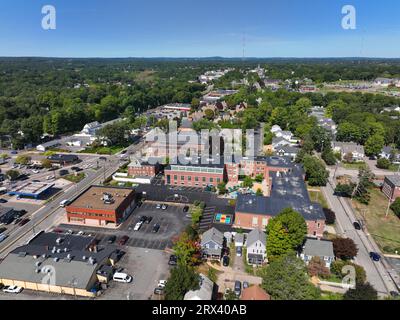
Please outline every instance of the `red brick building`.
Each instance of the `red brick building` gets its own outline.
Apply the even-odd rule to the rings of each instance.
[[[323,236],[325,225],[325,217],[321,207],[317,204],[301,204],[294,206],[291,202],[287,202],[283,199],[275,199],[270,197],[266,197],[249,195],[239,195],[236,205],[234,227],[250,230],[258,228],[264,231],[271,218],[277,215],[283,210],[287,208],[292,208],[300,213],[305,219],[307,226],[309,236],[320,238]]]
[[[400,197],[400,175],[394,175],[392,176],[386,176],[382,187],[382,192],[390,199],[394,201],[396,198]]]
[[[217,187],[219,183],[226,181],[226,175],[224,165],[211,165],[213,164],[203,165],[190,164],[186,165],[169,165],[164,171],[166,184],[171,185],[178,186],[195,187],[204,188],[208,186],[213,186]]]
[[[130,163],[128,166],[128,175],[131,176],[146,176],[153,177],[157,175],[159,173],[160,169],[160,165],[158,164],[151,164],[147,162],[135,162],[137,161]]]
[[[136,205],[136,198],[134,190],[126,188],[91,186],[66,207],[67,218],[68,222],[83,224],[88,224],[92,225],[105,226],[110,223],[115,224],[119,224],[128,217]]]

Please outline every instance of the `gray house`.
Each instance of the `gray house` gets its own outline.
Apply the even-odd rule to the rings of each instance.
[[[266,234],[259,229],[254,229],[248,234],[247,239],[247,256],[246,258],[248,263],[252,265],[261,265],[265,262],[266,256]]]
[[[303,252],[300,254],[300,258],[308,264],[314,257],[318,257],[324,262],[326,267],[330,268],[331,264],[334,260],[333,244],[331,241],[312,239],[307,239],[305,244],[303,248]]]
[[[224,238],[223,233],[222,233],[215,228],[213,227],[207,231],[202,235],[201,244],[202,251],[204,256],[210,259],[215,259],[220,260],[222,256],[222,251],[224,247]]]
[[[291,145],[286,145],[276,149],[276,154],[280,156],[285,156],[290,157],[293,161],[297,156],[297,155],[300,150],[298,147],[290,146]]]

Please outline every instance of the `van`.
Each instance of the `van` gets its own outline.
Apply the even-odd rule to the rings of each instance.
[[[64,200],[60,202],[60,207],[64,207],[63,208],[70,204],[70,201],[68,200]]]
[[[128,283],[132,282],[132,277],[127,274],[123,273],[115,273],[113,277],[113,280],[117,282],[126,283]]]

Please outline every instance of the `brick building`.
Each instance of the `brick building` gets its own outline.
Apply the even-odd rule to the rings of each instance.
[[[128,166],[128,175],[131,176],[144,176],[153,177],[157,175],[160,172],[161,166],[160,164],[150,164],[149,162],[145,161],[132,161]]]
[[[386,176],[382,187],[382,192],[389,198],[394,201],[396,198],[400,197],[400,175],[394,175],[392,176]]]
[[[73,202],[66,207],[67,218],[68,222],[104,226],[110,223],[115,224],[119,224],[126,219],[136,206],[136,195],[133,189],[125,188],[109,187],[95,186],[91,186],[79,196],[73,200]]]
[[[226,173],[225,168],[223,164],[199,164],[177,165],[168,165],[164,171],[165,174],[166,184],[171,185],[180,186],[195,187],[204,188],[208,186],[213,186],[217,187],[219,183],[226,181]]]
[[[300,213],[306,221],[308,229],[308,235],[319,238],[323,236],[325,225],[325,216],[321,206],[319,204],[311,202],[304,180],[304,173],[300,166],[292,164],[292,168],[282,171],[275,168],[276,171],[270,171],[269,175],[271,183],[270,197],[250,195],[239,195],[236,203],[234,228],[253,229],[258,228],[264,230],[268,224],[270,219],[277,215],[283,210],[287,208],[291,208]]]

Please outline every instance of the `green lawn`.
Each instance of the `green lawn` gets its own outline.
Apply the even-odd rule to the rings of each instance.
[[[388,170],[395,172],[397,172],[399,169],[400,165],[390,164],[392,165],[390,165]]]
[[[374,188],[371,192],[371,200],[369,205],[367,206],[361,204],[356,201],[352,201],[353,205],[356,209],[357,217],[361,218],[365,215],[366,224],[369,232],[382,250],[387,253],[395,253],[395,251],[400,252],[400,219],[395,215],[393,211],[389,210],[389,214],[387,218],[385,217],[388,204],[388,200],[379,189]]]
[[[105,155],[113,155],[121,151],[126,148],[123,146],[113,146],[109,147],[89,147],[79,153],[87,153]]]
[[[75,174],[71,174],[64,177],[63,177],[64,179],[74,183],[78,183],[85,178],[85,174],[84,173],[80,173],[76,175]]]
[[[346,169],[354,170],[358,170],[362,168],[366,168],[366,166],[367,166],[365,162],[353,163],[344,163],[343,161],[342,166],[343,167]]]

